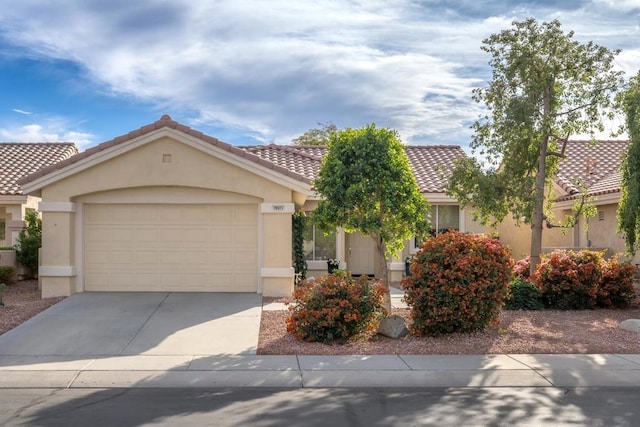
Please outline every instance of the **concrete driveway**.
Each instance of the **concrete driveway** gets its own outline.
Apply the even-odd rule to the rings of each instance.
[[[259,294],[221,293],[81,293],[73,295],[12,330],[0,336],[0,356],[68,356],[72,357],[97,356],[153,355],[173,356],[188,355],[255,355],[258,341],[262,299]]]

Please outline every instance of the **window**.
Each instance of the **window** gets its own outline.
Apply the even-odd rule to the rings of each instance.
[[[451,230],[459,230],[460,224],[459,206],[455,205],[433,205],[431,208],[430,217],[431,227],[430,234],[435,235]]]
[[[429,235],[436,235],[451,230],[460,230],[460,210],[458,205],[432,205],[429,214],[429,218],[431,227],[429,230]],[[415,253],[422,243],[417,236],[410,243],[409,253]]]
[[[319,261],[336,258],[336,233],[332,232],[326,235],[313,224],[308,221],[307,222],[304,235],[304,251],[306,260],[313,261]]]
[[[5,240],[6,236],[6,220],[1,218],[0,219],[0,240]]]

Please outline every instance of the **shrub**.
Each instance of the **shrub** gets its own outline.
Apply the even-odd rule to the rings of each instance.
[[[633,286],[633,280],[636,270],[635,266],[629,263],[619,263],[617,259],[611,259],[602,263],[602,278],[599,285],[596,297],[596,303],[598,307],[611,308],[622,308],[630,306],[635,297],[635,290]]]
[[[19,233],[18,242],[15,247],[16,251],[16,258],[19,263],[29,269],[33,275],[36,275],[38,271],[38,251],[41,246],[42,222],[36,211],[28,211],[25,216],[26,228]]]
[[[344,343],[350,338],[367,330],[375,330],[380,317],[385,314],[383,303],[386,291],[380,283],[370,281],[364,276],[356,280],[345,272],[339,272],[335,274],[324,275],[316,282],[304,282],[294,291],[293,298],[295,304],[289,308],[291,314],[287,319],[287,331],[295,334],[297,339],[314,342],[331,343]]]
[[[451,231],[427,239],[416,255],[411,267],[411,275],[403,280],[403,286],[405,290],[405,300],[411,309],[412,325],[413,333],[417,335],[437,335],[445,333],[482,330],[498,318],[508,292],[508,285],[511,279],[513,262],[508,249],[498,241],[484,236],[466,234],[455,231]]]
[[[513,271],[515,276],[529,281],[530,275],[530,255],[520,260],[515,263]]]
[[[540,264],[536,270],[532,279],[541,292],[543,301],[546,307],[565,310],[574,309],[591,309],[595,307],[598,287],[602,274],[602,266],[603,258],[602,253],[586,250],[577,252],[560,250],[543,256]]]
[[[510,284],[509,289],[509,294],[504,305],[504,309],[509,310],[539,310],[544,308],[542,301],[540,290],[532,283],[517,276]]]
[[[16,272],[16,268],[12,266],[0,266],[0,283],[2,283],[9,284],[13,282]]]

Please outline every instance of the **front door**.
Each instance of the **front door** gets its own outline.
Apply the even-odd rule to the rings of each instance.
[[[375,270],[375,250],[373,241],[370,236],[366,236],[359,233],[347,234],[347,249],[348,253],[347,268],[353,275],[373,275]]]

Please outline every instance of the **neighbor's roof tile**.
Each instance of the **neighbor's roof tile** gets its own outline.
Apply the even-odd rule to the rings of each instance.
[[[603,140],[594,144],[590,141],[569,141],[565,151],[566,158],[560,162],[557,178],[557,183],[567,194],[560,197],[556,201],[569,200],[575,198],[586,187],[590,195],[598,195],[620,191],[620,164],[630,141],[620,140]]]
[[[459,146],[425,145],[423,146],[406,146],[405,150],[409,159],[411,166],[421,192],[426,193],[435,193],[444,192],[444,187],[455,158],[466,156],[464,152]],[[304,146],[271,144],[262,146],[251,146],[239,147],[274,163],[305,176],[312,181],[316,179],[321,162],[328,149],[324,146]]]
[[[18,180],[31,174],[42,168],[53,165],[78,153],[78,150],[74,143],[0,143],[0,195],[22,195],[23,193],[17,182]]]

